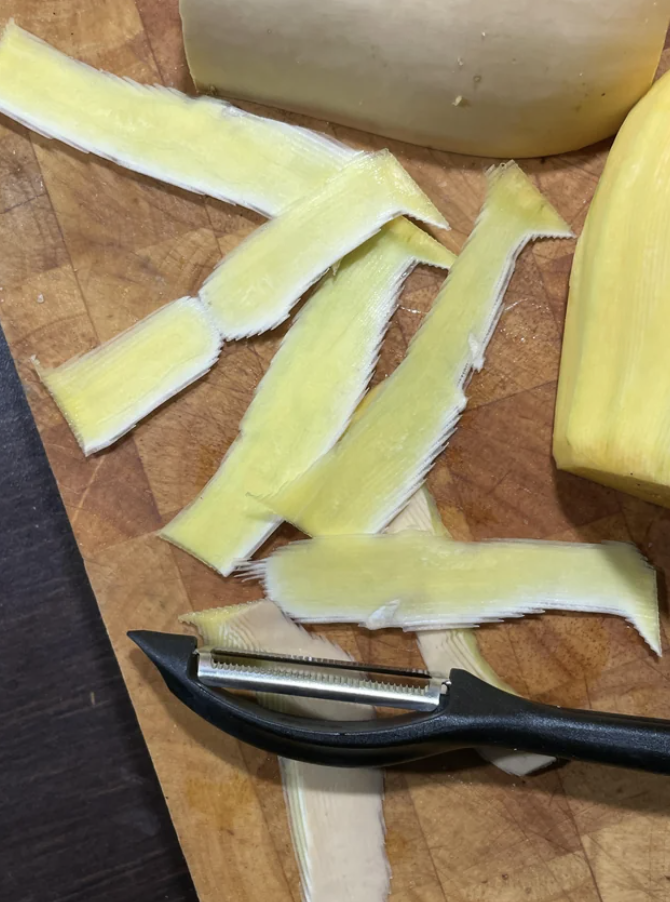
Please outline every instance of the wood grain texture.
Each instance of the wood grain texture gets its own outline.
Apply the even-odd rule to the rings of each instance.
[[[277,902],[297,902],[300,895],[275,761],[218,733],[175,702],[124,635],[131,628],[175,629],[178,613],[260,597],[257,585],[221,578],[152,534],[205,486],[226,450],[282,332],[227,345],[219,363],[205,379],[149,418],[115,447],[86,461],[31,368],[32,353],[51,366],[94,346],[173,298],[196,290],[220,255],[233,248],[261,222],[259,216],[156,183],[40,138],[5,120],[0,125],[0,319],[13,352],[202,902],[250,902],[260,897]],[[667,899],[670,892],[670,787],[664,779],[574,763],[528,780],[508,777],[467,753],[388,774],[386,810],[394,902],[630,902]],[[470,406],[456,435],[428,480],[451,532],[459,538],[507,536],[579,539],[632,538],[665,573],[670,565],[670,513],[555,470],[549,456],[553,408],[572,242],[544,242],[523,252],[483,371],[470,386]],[[612,618],[556,614],[481,630],[483,647],[492,664],[518,689],[542,700],[668,717],[670,664],[654,658],[631,628]],[[124,76],[190,89],[174,0],[0,0],[0,12],[69,53]],[[468,234],[483,197],[488,161],[415,148],[317,123],[355,147],[390,147],[454,227],[442,240],[457,251]],[[601,146],[560,158],[525,162],[523,167],[578,232],[608,150]],[[381,380],[397,364],[442,281],[439,273],[423,269],[412,276],[390,329],[376,377]],[[417,646],[409,636],[334,629],[329,635],[367,660],[417,664]],[[297,535],[285,525],[273,540],[274,545]]]

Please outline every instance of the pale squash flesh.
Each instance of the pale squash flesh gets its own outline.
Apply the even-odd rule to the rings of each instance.
[[[250,556],[282,521],[256,499],[299,475],[332,446],[344,430],[370,378],[387,325],[406,277],[418,262],[447,268],[454,258],[450,252],[407,220],[397,219],[383,228],[380,233],[344,259],[336,272],[328,276],[305,307],[276,354],[242,422],[239,435],[216,474],[195,501],[162,530],[161,535],[225,575]]]
[[[222,343],[220,335],[206,307],[196,299],[186,297],[168,304],[119,335],[95,349],[56,368],[44,368],[34,361],[40,377],[59,407],[86,455],[107,447],[135,426],[139,420],[207,372],[218,358]]]
[[[322,187],[295,204],[280,217],[257,230],[241,246],[226,257],[203,285],[200,296],[210,307],[224,336],[229,339],[243,338],[271,329],[283,321],[302,294],[333,265],[378,231],[387,222],[403,214],[443,228],[449,228],[444,218],[387,150],[359,157],[348,164]]]
[[[472,370],[482,368],[485,349],[500,314],[502,300],[518,254],[527,242],[537,237],[570,237],[570,229],[515,164],[505,164],[491,173],[486,201],[473,231],[425,321],[411,343],[405,359],[377,391],[338,444],[303,475],[274,494],[262,499],[272,510],[310,535],[375,533],[382,529],[405,505],[454,430],[467,401],[464,390]]]
[[[659,504],[670,507],[670,375],[667,340],[670,329],[670,127],[670,76],[666,74],[631,112],[614,143],[580,237],[573,266],[560,371],[554,435],[554,456],[559,467]]]
[[[0,111],[41,134],[115,162],[119,165],[180,187],[247,207],[273,217],[328,179],[357,154],[353,150],[322,135],[276,121],[255,116],[211,98],[194,99],[165,87],[143,85],[95,69],[63,54],[10,21],[0,39]]]
[[[326,767],[280,758],[280,764],[292,838],[300,872],[304,901],[309,902],[383,902],[389,894],[390,870],[385,851],[385,832],[382,807],[384,778],[379,770]],[[205,645],[340,660],[351,660],[337,645],[307,632],[287,619],[268,601],[192,613],[179,619],[198,628]],[[259,700],[264,704],[291,713],[309,717],[343,720],[370,719],[375,713],[368,706],[294,697],[263,695]]]

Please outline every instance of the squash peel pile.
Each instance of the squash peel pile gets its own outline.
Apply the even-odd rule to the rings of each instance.
[[[626,617],[657,654],[661,649],[655,573],[633,546],[617,543],[591,545],[533,541],[455,542],[449,535],[423,479],[459,423],[471,374],[481,368],[518,255],[535,238],[572,238],[570,228],[513,161],[489,170],[486,200],[459,258],[402,216],[448,230],[442,214],[389,152],[362,153],[302,128],[254,116],[211,98],[192,99],[169,89],[140,85],[76,62],[10,22],[0,40],[0,111],[44,135],[168,183],[254,209],[273,218],[222,260],[195,297],[175,300],[103,345],[56,368],[35,366],[87,455],[107,447],[163,403],[210,370],[225,340],[247,339],[282,324],[308,290],[321,280],[281,344],[217,473],[193,502],[161,530],[160,536],[226,576],[235,569],[263,580],[269,600],[190,614],[180,620],[198,629],[206,645],[350,661],[343,650],[291,621],[359,623],[366,627],[415,629],[428,668],[439,674],[461,665],[499,688],[511,691],[481,655],[472,626],[555,609],[598,612]],[[558,465],[670,505],[670,467],[663,452],[670,429],[664,339],[669,319],[661,292],[670,277],[667,150],[670,82],[666,77],[630,116],[617,140],[579,245],[572,283],[554,443]],[[317,902],[380,902],[390,893],[390,873],[384,850],[383,783],[379,771],[324,768],[293,761],[279,762],[305,899]],[[364,398],[405,279],[418,263],[452,270],[398,368]],[[260,704],[312,718],[369,719],[371,708],[311,699],[261,695]],[[284,518],[316,538],[288,545],[261,562],[248,561]],[[524,774],[552,762],[548,757],[482,749],[482,754],[509,773]],[[641,196],[655,233],[652,255],[633,207]]]
[[[275,512],[310,535],[374,533],[382,529],[398,513],[416,489],[453,432],[467,403],[464,389],[472,371],[482,368],[485,350],[501,311],[502,298],[512,274],[516,257],[528,241],[538,237],[571,237],[571,230],[514,163],[508,163],[490,172],[487,199],[474,229],[424,323],[412,341],[406,357],[371,400],[336,447],[299,478],[263,501]]]
[[[348,255],[337,270],[323,281],[288,333],[257,390],[241,424],[239,436],[217,472],[198,498],[161,531],[162,536],[226,575],[239,563],[248,559],[282,520],[256,499],[301,474],[335,443],[343,432],[370,379],[388,321],[395,308],[403,282],[418,262],[448,268],[454,255],[405,219],[397,219],[357,250]]]

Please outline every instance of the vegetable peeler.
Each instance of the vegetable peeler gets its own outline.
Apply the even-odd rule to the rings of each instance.
[[[376,767],[404,763],[454,750],[486,745],[670,774],[670,721],[557,707],[539,703],[499,690],[465,671],[454,668],[446,679],[423,671],[367,666],[362,664],[225,649],[198,648],[193,636],[134,630],[127,634],[157,667],[171,692],[193,711],[219,729],[258,748],[286,757],[316,764],[343,767]],[[344,721],[310,719],[263,707],[256,701],[233,690],[341,701],[402,709],[409,713],[375,719]]]

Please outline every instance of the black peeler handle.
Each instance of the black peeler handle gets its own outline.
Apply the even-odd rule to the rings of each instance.
[[[517,749],[568,759],[576,759],[670,775],[670,721],[595,711],[565,708],[539,703],[501,691],[463,671],[455,670],[450,673],[451,683],[449,705],[450,716],[462,719],[463,728],[477,745],[484,744]]]
[[[365,721],[340,722],[308,719],[273,711],[229,692],[216,692],[199,682],[195,676],[194,655],[196,643],[193,637],[136,630],[129,635],[159,669],[169,689],[192,710],[219,729],[255,746],[281,756],[323,765],[363,767],[392,765],[427,757],[453,749],[487,745],[632,768],[670,775],[670,721],[564,708],[536,703],[497,689],[462,670],[451,670],[449,690],[436,711]]]

